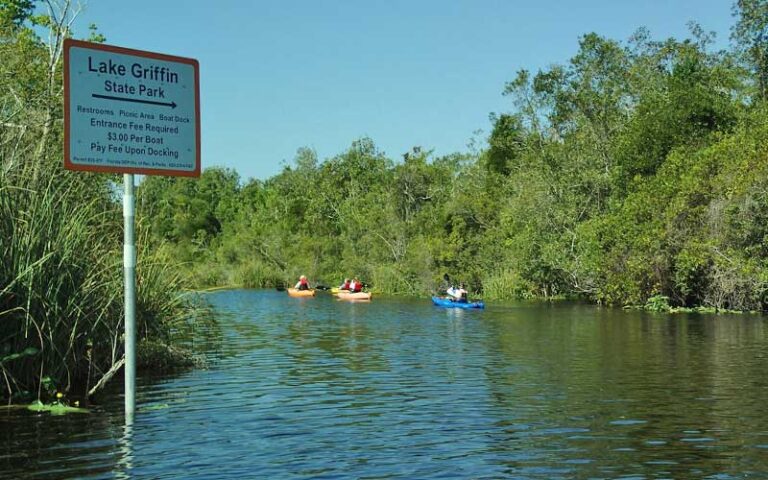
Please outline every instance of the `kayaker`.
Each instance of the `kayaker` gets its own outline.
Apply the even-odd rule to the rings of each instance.
[[[298,283],[296,284],[294,288],[298,290],[309,290],[310,288],[308,283],[307,278],[305,275],[301,275]]]
[[[465,284],[461,282],[459,288],[450,288],[447,292],[450,297],[452,301],[460,303],[468,303],[468,292],[465,288]]]
[[[350,280],[349,278],[345,278],[343,282],[339,287],[339,290],[345,290],[349,291],[351,288]]]
[[[454,293],[458,290],[455,286],[451,285],[446,290],[446,295],[447,295],[444,299],[452,301],[454,301]]]
[[[349,290],[354,293],[359,292],[361,292],[363,287],[362,283],[359,281],[357,277],[354,277],[351,283],[350,282],[350,286]]]

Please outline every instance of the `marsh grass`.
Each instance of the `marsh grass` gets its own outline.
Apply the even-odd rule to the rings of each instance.
[[[72,35],[71,28],[80,10],[69,1],[51,2],[43,9],[20,7],[13,22],[0,21],[0,400],[30,399],[47,400],[65,393],[84,396],[91,386],[115,372],[123,356],[123,330],[122,215],[113,175],[66,172],[61,163],[64,132],[62,62],[64,38]],[[201,304],[182,293],[185,286],[166,256],[147,248],[145,223],[138,221],[139,261],[137,268],[137,316],[139,341],[147,340],[167,346],[205,317],[198,314]]]
[[[247,261],[243,262],[235,268],[232,277],[231,283],[247,288],[271,288],[285,282],[283,279],[283,272],[274,266],[266,264],[257,260],[250,259]]]
[[[0,169],[0,398],[48,398],[57,391],[69,391],[82,395],[122,357],[123,330],[122,221],[120,206],[111,189],[108,177],[51,170],[38,166],[42,173],[30,176],[30,170]],[[172,342],[174,334],[190,328],[191,310],[197,308],[182,293],[184,284],[164,254],[150,251],[140,236],[137,272],[137,333],[139,340],[147,339],[167,345]]]
[[[505,300],[530,298],[534,297],[530,289],[517,273],[512,270],[503,269],[494,272],[482,279],[483,291],[483,298],[486,300]]]

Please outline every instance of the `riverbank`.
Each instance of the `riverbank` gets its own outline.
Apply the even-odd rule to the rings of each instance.
[[[35,165],[21,164],[0,170],[0,248],[4,253],[0,263],[0,401],[52,400],[58,392],[83,398],[102,377],[111,374],[122,358],[123,313],[122,298],[122,247],[119,235],[121,229],[119,204],[112,198],[109,177],[58,172],[54,177],[50,173],[51,165],[44,161]],[[137,332],[139,344],[146,346],[140,352],[140,361],[151,369],[189,365],[191,360],[173,344],[198,322],[211,322],[210,311],[200,299],[179,294],[187,285],[170,258],[154,250],[145,241],[139,243],[137,274]],[[146,231],[140,226],[140,238],[146,239]]]
[[[350,145],[323,159],[312,148],[299,148],[293,161],[272,178],[242,180],[235,169],[216,167],[204,170],[199,180],[148,178],[137,191],[156,240],[172,245],[174,258],[188,263],[196,285],[235,284],[261,288],[305,274],[312,279],[339,279],[355,274],[384,294],[418,293],[424,295],[439,288],[444,271],[486,299],[581,297],[605,305],[655,305],[654,298],[666,297],[670,307],[730,311],[765,311],[768,307],[768,252],[766,241],[768,157],[768,88],[756,89],[768,75],[763,55],[750,59],[744,52],[763,52],[763,46],[752,45],[755,12],[739,3],[733,10],[736,27],[732,49],[716,49],[711,36],[697,26],[681,38],[654,39],[643,28],[626,41],[589,32],[575,41],[573,57],[534,73],[523,65],[499,90],[507,98],[490,117],[489,133],[467,150],[440,155],[420,144],[405,152],[383,152],[372,138],[349,139]]]
[[[122,202],[116,193],[117,176],[67,171],[62,167],[64,127],[61,74],[64,38],[73,35],[71,28],[78,11],[68,1],[49,5],[50,9],[37,9],[34,1],[0,9],[0,66],[0,295],[0,403],[36,400],[49,403],[59,395],[84,399],[94,387],[117,372],[123,358],[123,287]],[[190,358],[183,350],[183,336],[201,323],[213,322],[210,310],[201,300],[180,294],[188,287],[175,259],[152,245],[146,219],[137,216],[136,315],[140,362],[151,369],[190,365]],[[103,37],[91,27],[92,41],[103,41]]]
[[[518,287],[512,286],[498,285],[498,278],[493,278],[492,293],[470,292],[470,298],[479,301],[500,303],[520,301],[545,302],[549,303],[576,302],[597,306],[603,303],[585,295],[563,294],[544,296],[536,296]],[[676,306],[672,304],[670,298],[662,295],[652,295],[645,303],[625,305],[611,305],[611,308],[617,308],[627,310],[639,310],[651,312],[676,314],[680,313],[721,314],[760,314],[765,312],[757,310],[739,310],[706,305],[690,306]],[[279,290],[292,283],[287,280],[266,280],[252,285],[227,285],[198,287],[191,290],[203,293],[232,289],[275,288]],[[427,299],[436,294],[444,293],[445,286],[430,291],[416,292],[384,291],[371,284],[366,290],[372,292],[376,297],[387,296],[403,298],[407,297]],[[211,271],[221,267],[209,265],[194,265],[195,269]],[[322,286],[321,291],[334,283],[321,281],[316,284]]]

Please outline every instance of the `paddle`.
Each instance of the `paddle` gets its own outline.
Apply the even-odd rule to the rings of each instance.
[[[441,296],[441,294],[443,294],[447,293],[447,289],[450,288],[450,277],[446,272],[443,276],[443,284],[439,286],[435,293],[436,295]]]
[[[446,285],[446,287],[442,289],[447,292],[448,289],[453,287],[450,276],[446,273],[443,275],[443,279]]]

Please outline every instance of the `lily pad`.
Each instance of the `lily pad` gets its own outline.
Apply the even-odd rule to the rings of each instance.
[[[89,413],[88,409],[73,407],[56,402],[52,404],[44,404],[38,400],[27,406],[27,409],[36,412],[48,412],[54,415],[63,415],[69,413]]]

